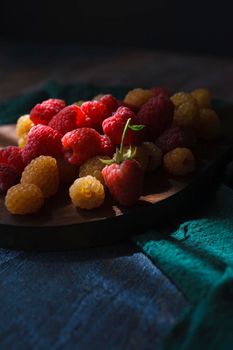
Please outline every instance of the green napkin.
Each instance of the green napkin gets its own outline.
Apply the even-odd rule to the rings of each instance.
[[[168,236],[165,232],[152,231],[134,239],[137,244],[152,260],[178,287],[192,304],[192,308],[176,326],[164,344],[164,349],[231,349],[233,345],[233,242],[233,191],[227,187],[221,186],[216,195],[216,199],[200,219],[185,222],[174,232]]]
[[[79,100],[85,100],[93,98],[96,95],[100,93],[111,93],[117,98],[121,99],[127,92],[131,88],[124,86],[109,86],[99,87],[94,85],[84,84],[76,84],[64,85],[60,84],[50,81],[40,89],[38,89],[29,93],[17,96],[7,100],[0,103],[0,125],[14,123],[18,117],[24,114],[29,113],[33,106],[37,103],[49,98],[60,98],[64,99],[69,104],[73,103]]]
[[[111,94],[119,99],[123,99],[124,95],[133,87],[127,86],[102,86],[102,87],[94,85],[82,83],[76,84],[68,84],[64,85],[53,81],[49,81],[48,83],[44,85],[40,88],[32,91],[25,94],[19,95],[9,99],[0,102],[0,125],[8,124],[13,123],[22,115],[30,112],[30,111],[34,105],[46,99],[51,98],[60,98],[65,99],[67,104],[71,104],[79,100],[86,100],[91,99],[95,96],[101,93]],[[230,105],[224,101],[220,100],[214,100],[214,107],[219,110]]]
[[[223,274],[210,290],[206,296],[193,308],[185,315],[181,321],[176,324],[172,331],[163,344],[163,349],[170,350],[207,350],[231,350],[233,346],[233,335],[232,331],[233,323],[233,271],[231,267],[226,267],[225,271]]]

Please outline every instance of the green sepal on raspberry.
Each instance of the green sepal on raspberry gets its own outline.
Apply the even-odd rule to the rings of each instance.
[[[121,106],[108,118],[103,121],[102,126],[104,134],[107,135],[115,146],[120,146],[122,139],[122,135],[126,124],[129,118],[131,119],[133,125],[142,124],[145,123],[139,123],[139,120],[136,114],[129,108]],[[144,141],[145,135],[144,130],[138,131],[140,130],[135,130],[128,128],[126,136],[124,140],[124,146],[131,145],[135,145],[139,144]]]
[[[127,152],[124,152],[124,142],[128,128],[134,131],[141,131],[144,127],[144,125],[130,125],[131,119],[132,118],[128,118],[123,131],[122,136],[120,147],[120,149],[116,147],[116,151],[112,159],[111,160],[101,159],[101,160],[104,164],[109,165],[115,163],[119,164],[125,160],[129,160],[134,158],[136,150],[136,147],[130,145],[129,150],[128,148]]]

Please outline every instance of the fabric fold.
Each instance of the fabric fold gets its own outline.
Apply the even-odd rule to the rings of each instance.
[[[124,86],[105,86],[101,87],[94,85],[82,83],[75,84],[70,84],[64,85],[53,81],[49,81],[48,83],[44,85],[40,88],[25,94],[20,95],[9,99],[0,103],[0,125],[8,124],[13,123],[22,115],[30,112],[30,111],[34,105],[46,99],[51,98],[60,98],[65,99],[68,104],[71,104],[79,100],[84,100],[91,99],[95,96],[101,93],[109,93],[113,94],[117,98],[122,99],[127,92],[131,88]]]
[[[216,194],[216,198],[208,209],[206,209],[201,218],[182,223],[178,229],[169,235],[155,230],[134,239],[136,243],[171,280],[190,302],[192,306],[185,313],[164,342],[163,349],[169,350],[220,349],[231,349],[233,342],[233,334],[232,330],[233,320],[233,207],[233,191],[229,188],[222,185]]]

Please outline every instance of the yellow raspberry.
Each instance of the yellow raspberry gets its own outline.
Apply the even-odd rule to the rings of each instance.
[[[99,94],[97,95],[92,99],[98,101],[105,95],[103,94]]]
[[[57,163],[59,175],[59,179],[61,183],[65,183],[70,184],[76,179],[78,178],[78,175],[79,171],[78,167],[69,163],[64,159],[63,158],[59,158],[58,160],[57,158]]]
[[[165,154],[164,157],[163,162],[165,170],[171,174],[177,176],[184,176],[194,171],[195,167],[195,160],[193,155],[190,149],[186,148],[175,148],[175,149]]]
[[[190,99],[190,94],[185,92],[179,92],[177,93],[176,93],[170,97],[170,98],[175,106],[175,107],[179,107],[181,105],[185,102],[187,102],[191,100],[189,99],[193,100],[192,95]]]
[[[17,121],[16,126],[16,135],[19,137],[23,136],[24,134],[28,134],[28,133],[30,130],[34,125],[34,124],[31,120],[29,114],[21,116]]]
[[[200,110],[200,112],[199,117],[197,123],[196,130],[197,136],[201,138],[206,140],[210,140],[216,138],[220,133],[221,125],[219,117],[213,109],[205,108],[204,108]]]
[[[183,92],[181,92],[174,94],[171,98],[171,100],[175,106],[174,117],[174,124],[181,127],[195,127],[199,113],[199,110],[198,105],[195,99],[191,94]]]
[[[143,171],[146,171],[148,164],[149,156],[147,151],[144,150],[142,146],[132,146],[133,159],[134,159],[139,162],[139,163],[142,167]],[[124,155],[124,157],[126,157],[128,152],[130,148],[130,146],[124,146],[124,151],[123,149]]]
[[[137,88],[136,89],[130,90],[125,97],[124,100],[125,103],[137,109],[138,109],[144,104],[152,97],[154,96],[153,92],[149,90],[145,89]]]
[[[34,124],[31,120],[29,115],[23,115],[17,120],[16,127],[16,134],[18,137],[18,144],[20,148],[23,148],[25,146],[27,138],[27,136],[30,130],[34,125]]]
[[[80,107],[85,101],[84,100],[80,100],[76,102],[73,103]]]
[[[105,193],[104,188],[100,181],[95,178],[95,177],[88,175],[89,176],[82,177],[76,180],[72,185],[69,190],[70,197],[74,206],[79,207],[83,209],[91,209],[99,207],[103,202],[105,197]]]
[[[32,160],[29,165],[27,165],[22,174],[21,181],[22,184],[34,184],[40,188],[45,198],[49,197],[53,195],[57,192],[59,184],[59,179],[57,163],[55,159],[49,156],[40,156]]]
[[[210,93],[207,89],[201,88],[200,88],[191,92],[191,95],[194,97],[198,104],[199,108],[210,108],[211,106],[211,97]]]
[[[23,115],[17,120],[16,127],[16,135],[20,138],[28,134],[30,130],[34,125],[34,124],[31,120],[29,115]]]
[[[21,148],[25,147],[27,139],[27,134],[25,134],[19,138],[18,141],[18,146]]]
[[[162,160],[162,153],[160,149],[152,142],[143,142],[141,146],[145,153],[146,151],[148,158],[147,169],[145,170],[149,171],[153,171],[158,168],[161,164]]]
[[[110,157],[106,156],[97,156],[87,160],[85,163],[80,166],[79,175],[80,178],[89,175],[94,177],[98,180],[104,185],[104,180],[102,174],[102,170],[105,166],[107,164],[105,164],[99,159],[103,159],[110,160]]]
[[[40,210],[40,209],[44,203],[44,199],[42,191],[36,185],[32,184],[18,184],[8,189],[5,199],[5,205],[8,211],[12,214],[17,214],[22,215],[34,213]]]

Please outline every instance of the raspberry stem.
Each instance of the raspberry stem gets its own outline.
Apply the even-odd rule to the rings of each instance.
[[[123,159],[123,154],[124,142],[127,130],[131,120],[131,118],[129,118],[126,123],[123,131],[122,136],[120,148],[119,155],[120,153],[120,159]]]
[[[119,164],[125,159],[124,155],[124,142],[128,128],[129,128],[134,131],[139,131],[143,129],[144,127],[144,125],[130,125],[131,119],[129,117],[125,125],[122,135],[120,147],[120,151],[117,147],[114,157],[110,160],[100,159],[103,163],[109,165],[113,163],[115,163]],[[137,149],[132,150],[131,145],[130,146],[129,150],[127,153],[127,157],[126,159],[131,159],[134,157],[135,151]]]

